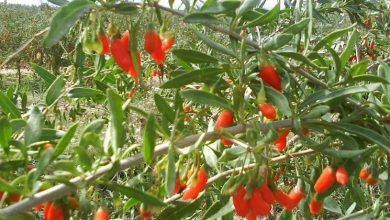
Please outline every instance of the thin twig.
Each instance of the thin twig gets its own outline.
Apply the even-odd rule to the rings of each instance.
[[[358,211],[347,216],[336,219],[339,220],[343,220],[354,219],[359,216],[364,215],[366,213],[367,213],[368,210],[362,210]],[[380,208],[381,210],[387,208],[389,205],[389,203],[386,203],[380,206]]]

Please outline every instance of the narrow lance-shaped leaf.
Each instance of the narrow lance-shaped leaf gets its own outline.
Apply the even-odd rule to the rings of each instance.
[[[27,146],[35,142],[40,140],[42,132],[42,115],[38,107],[34,106],[30,111],[30,116],[27,122],[26,129],[25,127],[24,137],[25,145]]]
[[[245,13],[251,10],[256,7],[259,3],[259,1],[257,0],[245,0],[247,1],[242,1],[242,2],[239,8],[236,9],[236,14],[238,17],[241,16]]]
[[[307,27],[310,22],[310,20],[309,18],[305,18],[303,19],[297,23],[291,25],[284,30],[283,33],[299,34],[297,33],[299,33]]]
[[[149,205],[158,206],[166,206],[166,204],[162,201],[154,196],[150,194],[135,188],[125,186],[114,183],[111,183],[106,186],[112,190],[115,190],[115,192],[125,195],[128,197],[136,199],[139,201]]]
[[[117,149],[121,148],[123,144],[122,142],[124,133],[123,124],[122,124],[124,120],[124,115],[122,109],[122,102],[121,97],[113,90],[108,88],[107,93],[107,99],[108,101],[111,114],[111,118],[110,119],[111,123],[110,130],[111,139],[111,144],[115,153]]]
[[[63,153],[63,152],[69,144],[75,133],[77,129],[78,125],[79,124],[74,124],[76,125],[73,125],[59,141],[54,150],[53,157],[54,158],[58,157],[59,155]]]
[[[357,33],[356,28],[352,33],[349,40],[348,41],[345,50],[341,53],[340,57],[341,65],[341,71],[344,68],[348,60],[350,55],[353,53],[355,46],[356,39],[357,37]]]
[[[51,84],[46,93],[46,105],[50,106],[52,104],[56,101],[61,94],[61,92],[65,85],[64,76],[65,75],[61,75]]]
[[[10,152],[9,151],[9,141],[11,140],[12,136],[12,132],[11,125],[9,121],[6,117],[1,117],[0,120],[0,147],[3,148],[6,153]]]
[[[156,145],[155,138],[156,138],[155,131],[155,120],[153,115],[151,113],[148,117],[145,128],[144,127],[143,142],[143,155],[145,162],[149,164],[152,162],[154,153],[155,145]]]
[[[51,148],[47,148],[49,149],[44,150],[40,157],[38,161],[39,161],[37,166],[36,167],[36,171],[35,171],[33,180],[32,184],[43,174],[47,167],[50,163],[53,155],[53,149]]]
[[[74,0],[65,5],[58,10],[55,14],[53,18],[51,23],[49,32],[45,38],[43,43],[45,47],[50,47],[57,43],[69,30],[81,16],[90,10],[94,5],[93,1],[85,0]]]
[[[190,89],[191,90],[185,90],[181,92],[183,97],[188,100],[193,101],[200,104],[204,104],[208,106],[220,107],[220,108],[224,109],[228,109],[232,110],[232,105],[225,99],[221,97],[205,91],[194,90]]]
[[[215,58],[206,54],[202,53],[201,52],[187,49],[175,49],[171,51],[173,52],[172,53],[179,58],[187,62],[194,63],[218,63],[218,60]]]
[[[316,51],[322,48],[325,44],[329,44],[333,43],[333,41],[340,37],[349,31],[354,25],[351,26],[343,29],[337,30],[329,34],[324,37],[317,43],[313,49],[313,51]]]
[[[197,36],[205,43],[210,47],[213,49],[218,51],[224,54],[229,55],[235,58],[237,58],[237,56],[233,51],[222,45],[214,41],[207,36],[200,32],[195,28],[192,28],[192,29]],[[213,59],[215,59],[214,57]]]
[[[33,62],[31,66],[37,74],[48,84],[50,85],[56,80],[56,76],[54,75],[44,68],[34,63]]]
[[[197,83],[203,82],[212,77],[224,72],[224,70],[219,68],[214,68],[210,67],[210,68],[199,69],[195,70],[185,73],[181,74],[174,78],[170,80],[169,80],[162,85],[161,88],[176,88],[195,82],[199,82]]]
[[[173,193],[175,185],[176,174],[175,165],[175,150],[174,146],[171,145],[168,150],[168,165],[166,171],[166,180],[165,185],[166,191],[168,196],[171,196]]]
[[[240,27],[240,29],[248,27],[259,26],[266,24],[277,18],[279,14],[280,10],[280,2],[278,1],[272,9],[262,16],[252,21],[247,23],[247,24]]]
[[[70,89],[68,92],[68,96],[71,98],[78,98],[89,97],[93,98],[98,97],[104,97],[104,93],[101,91],[96,89],[88,88],[78,87],[77,87]]]
[[[158,94],[155,94],[154,96],[154,100],[157,108],[159,111],[160,112],[167,118],[169,122],[173,123],[175,119],[175,113],[168,103],[165,100],[165,99]]]
[[[0,91],[0,108],[4,113],[9,114],[10,114],[11,118],[21,118],[21,114],[16,106],[4,93]]]

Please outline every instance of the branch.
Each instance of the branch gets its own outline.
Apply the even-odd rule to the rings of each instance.
[[[36,205],[60,198],[66,195],[70,192],[77,190],[77,188],[87,186],[98,178],[111,171],[115,162],[109,164],[101,167],[94,172],[87,173],[82,176],[75,177],[70,180],[68,185],[64,184],[60,184],[34,195],[30,198],[25,199],[0,210],[0,215],[8,216],[9,217],[26,211],[24,210],[29,210]],[[119,167],[118,171],[123,170],[143,162],[143,154],[138,154],[129,158],[123,159],[119,162]],[[257,125],[262,131],[266,131],[270,129],[270,125],[275,128],[292,127],[292,120],[288,119],[286,120],[276,121],[268,124],[264,123],[258,123]],[[173,143],[176,146],[180,148],[192,145],[198,140],[201,134],[196,134],[188,136]],[[224,129],[233,135],[244,133],[249,126],[241,124]],[[157,157],[166,153],[169,147],[169,141],[156,146],[156,149],[154,153],[154,157]],[[207,132],[204,138],[204,141],[214,141],[220,138],[217,133],[211,132]],[[280,158],[288,158],[288,156],[281,156]],[[71,187],[76,186],[78,187]]]
[[[36,39],[34,38],[36,38],[47,32],[49,29],[49,27],[46,27],[46,28],[37,33],[25,43],[20,47],[19,48],[19,49],[9,56],[7,58],[2,64],[1,62],[0,68],[2,68],[4,66],[15,57],[20,53]]]
[[[342,217],[337,219],[338,220],[342,220],[355,219],[355,218],[364,214],[367,213],[368,210],[362,210],[358,211],[347,216]],[[379,207],[381,210],[387,208],[389,205],[389,203],[386,203],[384,204]]]

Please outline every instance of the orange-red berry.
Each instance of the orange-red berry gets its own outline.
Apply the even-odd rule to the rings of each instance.
[[[315,199],[317,198],[313,198],[310,200],[309,207],[311,214],[315,215],[319,215],[320,211],[321,213],[322,205],[323,205],[322,201]]]
[[[336,180],[339,184],[344,185],[346,185],[347,184],[349,179],[349,175],[347,171],[344,166],[341,165],[337,167],[336,172]]]
[[[332,167],[331,166],[327,166],[322,172],[320,176],[318,178],[315,183],[314,188],[317,193],[322,193],[332,186],[336,179],[335,173]]]
[[[93,217],[93,220],[109,220],[109,214],[107,209],[103,207],[99,207],[99,208],[96,212]]]
[[[281,84],[281,79],[279,75],[275,69],[272,64],[264,64],[260,66],[259,71],[259,75],[262,80],[267,84],[271,86],[275,89],[279,91],[283,90],[282,89]]]
[[[273,120],[276,118],[276,111],[273,105],[266,102],[258,104],[258,108],[260,112],[261,111],[263,116],[268,119]]]

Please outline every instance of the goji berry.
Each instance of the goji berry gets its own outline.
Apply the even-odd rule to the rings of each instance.
[[[275,146],[278,151],[278,152],[282,152],[286,146],[287,144],[287,137],[289,133],[289,130],[286,131],[281,133],[279,133],[279,135],[278,139],[277,139],[273,142]]]
[[[335,173],[332,167],[331,166],[327,166],[322,172],[320,176],[318,178],[315,183],[314,188],[317,193],[322,193],[332,186],[336,179]]]
[[[108,220],[109,218],[109,214],[107,209],[103,207],[99,207],[95,214],[94,213],[93,220]]]
[[[245,215],[246,220],[256,220],[257,219],[256,214],[251,211],[249,211],[246,215],[246,217]]]
[[[140,211],[140,218],[143,219],[148,219],[152,218],[153,215],[152,212],[148,211]]]
[[[64,219],[64,215],[62,207],[58,206],[54,204],[52,204],[48,211],[47,215],[47,219],[45,220],[62,220]]]
[[[259,190],[260,190],[262,197],[267,203],[272,204],[275,200],[274,194],[273,193],[270,189],[268,185],[267,181],[264,181],[261,186]]]
[[[162,45],[161,47],[164,52],[168,51],[173,45],[175,41],[174,37],[171,36],[167,38],[162,41]]]
[[[144,47],[145,51],[147,51],[156,62],[160,64],[164,61],[165,57],[165,53],[162,48],[162,44],[160,36],[157,32],[153,31],[147,31],[144,36]]]
[[[234,116],[233,112],[232,112],[228,110],[224,110],[219,116],[216,121],[215,124],[214,130],[215,132],[219,132],[220,128],[223,127],[227,127],[233,124]]]
[[[181,192],[186,186],[186,184],[181,181],[180,177],[176,177],[175,182],[174,189],[174,193],[176,194]]]
[[[153,75],[151,76],[160,76],[161,75],[160,71],[156,70],[158,69],[153,69],[151,74]]]
[[[282,90],[281,85],[281,79],[279,75],[275,69],[272,64],[264,64],[260,66],[259,71],[259,75],[262,80],[267,84],[271,86],[275,89],[279,91],[281,91]]]
[[[269,204],[262,199],[260,188],[257,188],[253,190],[251,198],[249,200],[249,204],[252,211],[252,212],[258,216],[265,216],[269,214],[271,209],[271,208],[270,204]]]
[[[35,205],[34,208],[35,211],[40,211],[43,207],[44,209],[44,205],[42,204],[37,204],[39,205]]]
[[[44,207],[43,216],[44,214],[44,219],[47,220],[48,220],[49,216],[48,218],[49,214],[49,211],[52,205],[52,203],[50,200],[49,203],[48,201]]]
[[[291,199],[288,194],[287,194],[281,190],[280,189],[276,189],[273,193],[274,196],[276,201],[280,203],[283,207],[287,209],[294,206],[294,202]]]
[[[311,214],[315,215],[319,215],[320,212],[322,208],[322,201],[315,199],[317,198],[313,198],[310,200],[309,207]]]
[[[233,204],[235,209],[238,216],[245,217],[248,213],[250,209],[249,208],[249,201],[245,199],[246,190],[244,186],[241,185],[236,191],[233,196]]]
[[[369,176],[365,179],[368,185],[375,185],[377,183],[377,179],[371,174],[369,174]]]
[[[220,139],[221,143],[221,144],[226,145],[231,145],[235,143],[226,138],[222,138]]]
[[[347,184],[349,179],[349,175],[347,171],[344,166],[341,165],[337,167],[336,172],[336,180],[339,184],[344,185],[346,185]]]
[[[258,104],[258,108],[260,112],[261,111],[263,116],[268,119],[273,120],[276,118],[276,111],[273,105],[265,102],[263,103]]]
[[[363,166],[365,167],[362,167],[359,173],[359,178],[363,179],[363,180],[367,179],[367,178],[369,175],[368,167],[367,166]]]
[[[110,53],[109,43],[110,45],[108,37],[103,33],[99,33],[98,36],[98,38],[102,46],[102,50],[98,53],[101,55],[107,54]]]
[[[20,194],[16,193],[9,193],[8,198],[9,201],[12,202],[18,202],[20,200],[21,196]]]
[[[292,201],[293,202],[293,206],[286,208],[290,210],[291,210],[296,207],[303,197],[304,195],[304,193],[300,187],[294,187],[289,193],[288,195]]]
[[[182,198],[184,200],[196,199],[197,198],[200,191],[198,191],[198,189],[193,186],[189,185],[191,186],[187,186],[187,187],[184,191]]]
[[[43,147],[45,150],[49,149],[53,147],[53,145],[49,143],[47,143],[43,145]]]

